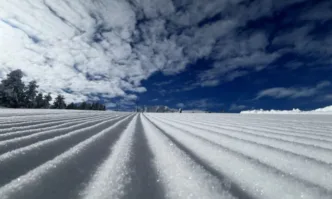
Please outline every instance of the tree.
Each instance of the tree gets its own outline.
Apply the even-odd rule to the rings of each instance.
[[[97,109],[98,110],[103,110],[103,105],[99,103],[98,102]]]
[[[35,101],[35,108],[43,108],[44,106],[44,102],[43,95],[44,94],[40,93],[36,96]]]
[[[46,108],[50,108],[50,103],[52,100],[51,94],[49,92],[48,94],[44,96],[43,101],[43,106],[41,107]]]
[[[87,108],[87,103],[86,102],[82,102],[79,107],[80,110],[86,110]]]
[[[87,104],[86,110],[93,110],[93,108],[92,104],[88,103]]]
[[[14,108],[24,107],[25,95],[24,90],[25,86],[22,80],[23,74],[24,73],[20,70],[14,70],[8,74],[6,79],[2,80],[0,86],[0,102],[3,106],[7,107]]]
[[[66,104],[64,100],[65,99],[64,96],[59,94],[55,99],[53,106],[54,109],[64,109],[66,108]]]
[[[93,102],[91,105],[91,109],[94,110],[98,110],[98,103]]]
[[[38,92],[37,91],[38,86],[36,81],[30,81],[28,85],[25,89],[25,107],[27,108],[31,108],[35,107],[36,102],[35,101],[36,96]]]
[[[77,105],[73,103],[71,103],[65,108],[68,109],[74,109],[72,110],[77,109]]]

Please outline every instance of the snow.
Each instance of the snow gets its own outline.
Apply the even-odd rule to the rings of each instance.
[[[131,153],[134,133],[137,120],[137,115],[135,120],[134,118],[113,148],[112,146],[110,155],[107,159],[98,169],[93,178],[91,182],[82,194],[84,199],[93,199],[97,198],[100,199],[115,198],[119,198],[123,197],[125,190],[126,184],[130,183],[130,168],[128,164],[131,157]]]
[[[143,116],[142,122],[151,148],[155,156],[155,165],[159,175],[167,190],[167,198],[216,198],[220,197],[225,199],[230,198],[235,198],[230,194],[228,193],[224,182],[221,182],[198,165],[186,154],[182,151],[171,141],[164,135],[145,118]]]
[[[212,199],[217,198],[290,199],[297,198],[318,199],[332,199],[332,115],[324,114],[331,111],[331,106],[304,114],[298,110],[291,111],[292,114],[245,114],[169,113],[148,113],[140,114],[120,112],[79,111],[55,110],[6,110],[0,112],[0,199],[71,198],[112,198],[116,199],[125,198],[201,198]]]
[[[332,106],[328,106],[323,108],[319,108],[315,110],[313,111],[315,112],[332,112]]]
[[[328,198],[324,188],[319,188],[302,180],[295,178],[287,172],[282,172],[274,167],[268,166],[260,162],[257,158],[253,159],[234,149],[215,144],[209,140],[205,139],[206,135],[199,137],[192,134],[191,129],[184,128],[184,130],[173,127],[174,122],[169,125],[155,119],[157,125],[170,135],[180,142],[194,154],[206,163],[221,173],[229,179],[239,185],[242,190],[245,190],[256,198],[275,198],[283,192],[283,198]],[[255,156],[261,156],[260,152],[257,150]]]
[[[332,106],[327,106],[327,107],[315,109],[316,110],[306,111],[301,111],[300,109],[284,110],[265,110],[261,109],[257,110],[253,110],[241,111],[241,114],[332,114]]]

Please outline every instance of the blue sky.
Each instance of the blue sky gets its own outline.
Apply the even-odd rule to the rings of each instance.
[[[321,89],[315,88],[317,84],[325,81],[327,82],[332,80],[332,71],[331,63],[328,58],[331,54],[326,55],[315,54],[311,52],[296,52],[290,50],[268,64],[268,66],[262,70],[244,75],[231,81],[226,80],[225,82],[212,86],[191,86],[197,82],[197,75],[211,68],[216,60],[207,58],[200,59],[188,66],[185,72],[175,76],[165,76],[159,73],[156,74],[143,83],[151,92],[144,93],[140,97],[142,102],[153,105],[164,104],[192,109],[196,108],[217,111],[223,110],[233,112],[237,112],[244,109],[287,109],[298,108],[306,110],[329,105],[332,103],[331,92],[332,94],[332,86],[328,83]],[[323,16],[316,21],[302,20],[295,21],[305,12],[311,9],[312,6],[324,5],[324,1],[302,1],[304,2],[292,4],[267,16],[263,16],[255,20],[250,21],[238,30],[237,34],[249,34],[253,32],[262,31],[268,39],[264,51],[271,53],[285,49],[292,48],[295,44],[291,41],[296,40],[296,35],[287,37],[288,43],[281,45],[274,44],[273,41],[278,34],[286,34],[292,31],[296,31],[300,27],[312,26],[311,30],[308,34],[312,40],[324,40],[320,38],[331,37],[332,23],[331,19]],[[296,96],[289,95],[282,97],[278,97],[277,94],[263,97],[257,98],[259,92],[267,89],[281,87],[290,89],[294,87],[294,95],[298,92],[309,92],[311,88],[318,91],[301,96]],[[206,24],[212,23],[222,18],[222,14],[217,14],[219,15],[203,22]],[[313,15],[326,14],[324,10],[317,9]],[[325,1],[330,8],[332,10],[332,4]],[[298,41],[301,42],[311,42],[311,40]],[[218,80],[223,81],[223,77],[219,77]]]
[[[79,102],[85,100],[104,101],[110,109],[119,106],[125,110],[130,110],[136,105],[165,105],[176,108],[237,112],[246,109],[285,109],[298,108],[308,110],[332,104],[332,2],[327,0],[318,1],[310,0],[210,0],[206,1],[196,0],[85,0],[60,0],[56,2],[49,0],[34,0],[26,1],[12,0],[0,4],[0,60],[0,78],[4,77],[9,71],[20,68],[25,74],[25,81],[36,80],[40,83],[40,91],[66,95],[67,102]]]

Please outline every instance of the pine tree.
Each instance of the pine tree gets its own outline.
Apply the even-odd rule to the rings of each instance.
[[[43,101],[43,106],[41,107],[46,108],[50,108],[50,103],[52,100],[51,94],[49,92],[48,94],[44,96]]]
[[[94,110],[92,108],[92,104],[88,103],[87,104],[86,110]]]
[[[86,110],[87,106],[87,103],[86,102],[82,102],[79,107],[80,110]]]
[[[73,110],[77,109],[76,103],[75,105],[73,102],[69,104],[66,108],[66,109],[70,109]]]
[[[65,99],[64,96],[63,96],[59,94],[55,99],[54,103],[52,108],[57,109],[64,109],[66,108],[66,104],[64,100]]]
[[[36,102],[35,101],[36,96],[38,92],[37,91],[38,86],[36,81],[33,81],[29,82],[28,86],[26,86],[25,91],[25,107],[27,108],[31,108],[35,107]]]
[[[35,108],[43,108],[44,104],[43,94],[41,93],[40,93],[36,96],[35,101]]]
[[[6,79],[2,80],[0,86],[0,104],[6,107],[15,108],[24,107],[25,95],[24,90],[25,86],[22,80],[23,74],[24,73],[20,70],[15,70],[8,74]]]

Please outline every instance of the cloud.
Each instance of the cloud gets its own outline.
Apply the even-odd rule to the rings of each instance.
[[[205,98],[204,99],[192,100],[185,102],[183,102],[185,108],[188,109],[192,109],[205,110],[213,108],[220,108],[223,104],[213,101],[215,100]]]
[[[332,94],[329,94],[324,96],[324,100],[327,100],[332,101]]]
[[[139,63],[135,63],[131,48],[127,41],[135,29],[135,14],[127,2],[117,1],[57,1],[59,2],[35,0],[32,4],[29,0],[23,2],[14,0],[1,3],[0,8],[0,45],[8,47],[0,49],[0,70],[8,72],[17,68],[23,69],[26,81],[34,79],[39,82],[41,91],[49,91],[53,93],[61,93],[65,95],[68,101],[79,101],[86,100],[90,94],[106,94],[110,97],[125,96],[125,91],[144,92],[144,88],[140,87],[138,76],[146,76]],[[72,91],[67,94],[64,89]]]
[[[231,111],[238,111],[246,109],[248,107],[245,105],[239,105],[234,103],[232,104],[231,105],[229,109]]]
[[[328,81],[324,81],[319,83],[314,87],[293,87],[289,88],[281,87],[270,88],[259,92],[257,95],[256,99],[259,99],[263,97],[270,97],[279,99],[282,98],[299,98],[315,96],[316,95],[321,91],[327,87],[328,87],[332,84]]]
[[[117,105],[115,103],[109,102],[105,104],[107,109],[115,108]]]
[[[168,81],[158,82],[154,83],[153,85],[155,86],[162,87],[173,83],[173,80],[166,80]]]
[[[320,20],[326,21],[332,19],[332,14],[331,3],[327,1],[325,2],[324,2],[316,4],[305,12],[304,14],[299,17],[303,20],[314,21],[312,20],[322,21]]]
[[[270,67],[274,67],[274,63],[285,56],[290,53],[305,57],[310,57],[311,59],[305,61],[305,64],[295,59],[284,65],[291,69],[296,69],[300,67],[320,67],[326,65],[330,66],[332,62],[331,56],[332,52],[332,37],[329,36],[331,29],[327,28],[325,32],[322,32],[322,27],[329,26],[325,22],[331,19],[332,13],[331,9],[332,3],[329,1],[316,2],[315,6],[300,0],[298,1],[253,1],[247,6],[234,6],[235,13],[230,7],[227,13],[227,20],[232,20],[235,26],[227,30],[228,33],[217,39],[212,46],[210,55],[215,61],[211,68],[203,72],[197,77],[202,86],[215,86],[228,81],[232,81],[237,78],[244,76],[253,72],[260,71]],[[257,22],[254,20],[263,18],[268,19],[273,16],[275,12],[288,12],[289,6],[302,2],[302,7],[298,7],[295,11],[293,6],[291,11],[298,14],[290,20],[292,15],[279,22],[277,20],[271,28],[259,26],[258,23],[268,23],[263,20]],[[249,20],[255,24],[256,22],[257,29],[250,28],[246,29]],[[286,7],[285,11],[281,10]]]
[[[244,76],[251,72],[258,71],[263,69],[280,57],[280,54],[277,52],[268,53],[264,51],[268,44],[266,35],[260,32],[257,32],[250,35],[238,36],[235,34],[228,37],[218,42],[215,47],[212,55],[217,61],[213,64],[213,68],[205,71],[200,74],[199,79],[203,86],[214,86],[226,81],[231,81],[239,77]]]
[[[178,103],[177,102],[176,107],[180,108],[184,108],[185,107],[184,103]]]
[[[313,100],[316,102],[323,103],[321,102],[325,103],[328,103],[332,102],[332,94],[321,94],[323,95],[315,96],[317,97]]]
[[[284,8],[304,0],[274,1],[270,0],[246,2],[242,0],[210,0],[208,3],[200,0],[187,1],[157,0],[62,0],[55,1],[45,0],[23,1],[21,0],[3,1],[0,5],[0,62],[0,79],[10,71],[18,68],[24,70],[26,82],[34,79],[39,82],[41,91],[49,91],[55,94],[65,94],[68,101],[78,102],[99,95],[110,99],[120,97],[128,99],[127,95],[137,95],[148,90],[142,86],[142,81],[147,79],[156,72],[161,72],[166,75],[175,75],[185,71],[188,66],[200,59],[215,60],[213,66],[198,74],[197,80],[190,89],[200,86],[214,86],[267,68],[287,52],[309,53],[317,58],[322,54],[324,63],[330,61],[332,38],[328,37],[315,38],[311,33],[317,28],[315,24],[326,17],[330,17],[329,13],[320,16],[317,11],[328,6],[320,3],[308,10],[302,10],[293,22],[307,21],[310,25],[277,31],[272,37],[266,29],[253,30],[247,28],[248,24],[263,17],[270,17]],[[273,46],[283,46],[284,49],[271,50]]]

